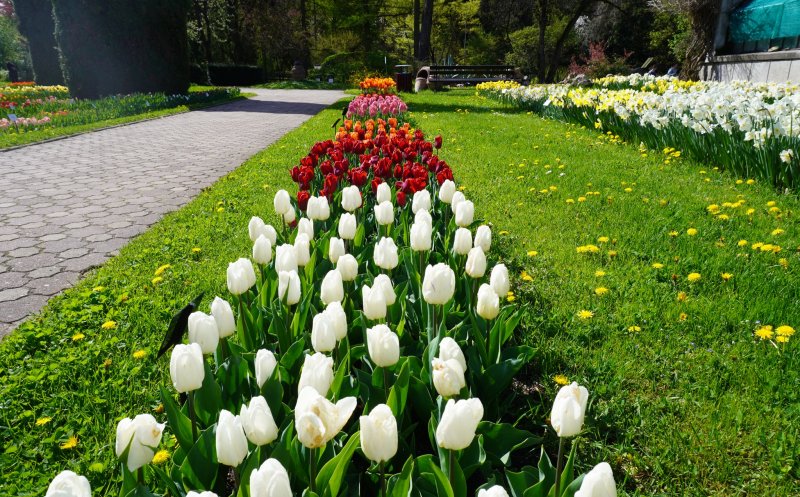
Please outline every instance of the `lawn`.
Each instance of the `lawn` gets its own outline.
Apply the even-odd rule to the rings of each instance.
[[[442,158],[452,165],[458,182],[477,207],[477,215],[492,223],[510,267],[516,268],[517,303],[530,309],[519,339],[537,348],[537,355],[522,381],[531,387],[529,423],[544,427],[560,374],[590,388],[586,432],[577,439],[581,471],[604,459],[611,463],[623,495],[792,495],[800,492],[800,418],[797,336],[784,343],[755,337],[759,325],[799,325],[796,196],[779,195],[768,186],[720,174],[710,165],[697,165],[661,151],[644,151],[598,132],[539,118],[475,96],[468,90],[405,96],[413,120],[430,135],[443,134]],[[278,188],[294,189],[287,171],[318,140],[330,135],[330,125],[340,117],[341,105],[334,105],[265,150],[122,249],[119,255],[59,297],[0,344],[0,440],[2,444],[0,494],[37,495],[57,472],[67,468],[88,476],[96,494],[114,493],[121,480],[112,455],[115,421],[136,412],[161,412],[157,386],[170,384],[166,358],[154,359],[170,315],[204,290],[204,303],[225,292],[226,265],[251,249],[245,226],[253,214],[275,224],[271,198]],[[688,282],[689,273],[699,273],[699,281]]]

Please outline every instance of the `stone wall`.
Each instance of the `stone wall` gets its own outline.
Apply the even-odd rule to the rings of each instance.
[[[792,50],[790,51],[772,52],[745,54],[710,56],[701,73],[701,78],[705,80],[727,81],[740,80],[747,80],[757,82],[784,82],[789,81],[800,84],[800,50]]]

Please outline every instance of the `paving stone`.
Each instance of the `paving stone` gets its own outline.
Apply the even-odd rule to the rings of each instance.
[[[50,297],[38,295],[26,295],[0,307],[0,322],[12,324],[19,321],[32,313],[39,311]]]
[[[83,256],[90,251],[86,248],[75,248],[66,250],[58,254],[59,257],[63,259],[70,259]]]
[[[80,273],[66,271],[51,276],[31,280],[28,285],[31,294],[51,296],[69,287],[75,283],[80,279]]]
[[[39,249],[32,247],[25,247],[9,251],[8,254],[9,257],[25,257],[33,255],[39,253]]]
[[[4,289],[15,288],[24,286],[29,277],[26,272],[10,271],[5,271],[0,274],[0,289]]]
[[[47,267],[39,268],[34,270],[30,272],[27,276],[32,279],[41,278],[45,278],[51,276],[60,272],[62,270],[56,266],[49,266]]]
[[[61,240],[67,237],[68,236],[62,233],[51,233],[53,234],[48,234],[40,237],[39,240],[46,242],[53,241]]]
[[[85,246],[86,242],[81,238],[65,238],[60,240],[49,242],[45,244],[43,251],[47,253],[59,253],[70,249],[79,248]]]
[[[24,238],[20,237],[13,240],[0,242],[0,252],[6,252],[25,247],[32,247],[38,243],[38,239],[28,238]]]
[[[0,290],[0,302],[6,302],[16,300],[28,294],[29,290],[26,288],[8,288],[10,289]]]
[[[10,258],[8,264],[12,270],[27,272],[44,266],[52,265],[58,261],[56,257],[52,254],[46,253],[26,257],[16,258]]]
[[[71,271],[83,272],[98,266],[104,262],[107,258],[105,255],[96,253],[91,253],[77,258],[65,260],[61,264],[66,270]]]

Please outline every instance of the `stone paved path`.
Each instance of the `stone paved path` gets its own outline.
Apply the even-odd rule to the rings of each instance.
[[[246,90],[259,94],[254,98],[208,109],[86,134],[0,153],[0,339],[28,315],[40,309],[50,297],[75,283],[85,271],[99,265],[135,236],[141,233],[167,213],[187,203],[201,191],[263,148],[343,96],[340,91],[282,90]]]

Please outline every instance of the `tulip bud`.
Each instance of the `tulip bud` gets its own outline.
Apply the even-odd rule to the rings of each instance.
[[[454,252],[459,255],[467,255],[472,247],[472,239],[471,232],[466,228],[461,227],[457,229],[454,236],[453,249]]]
[[[322,196],[318,197],[317,206],[317,215],[316,219],[322,221],[329,219],[330,215],[330,205],[326,196]]]
[[[307,218],[302,218],[298,221],[297,230],[298,235],[305,234],[309,241],[314,238],[314,228],[313,221]]]
[[[416,222],[411,226],[410,233],[410,244],[413,251],[427,251],[431,250],[432,244],[432,229],[431,225],[424,222]],[[418,211],[422,213],[427,211]]]
[[[426,268],[423,280],[423,297],[426,302],[433,305],[442,305],[446,303],[453,297],[455,290],[455,275],[453,271],[447,264],[439,263],[434,266],[428,265]]]
[[[306,233],[298,233],[294,243],[295,255],[298,266],[305,266],[310,260],[310,239]]]
[[[246,436],[249,441],[258,446],[266,445],[277,439],[278,433],[278,429],[270,409],[264,397],[258,396],[252,398],[249,405],[242,405],[239,417]]]
[[[199,344],[203,354],[211,354],[216,350],[219,340],[219,332],[214,317],[198,311],[189,315],[188,320],[188,334],[189,342]]]
[[[272,246],[270,241],[262,233],[258,238],[254,244],[253,249],[253,259],[257,264],[266,265],[270,263],[272,259]]]
[[[463,227],[467,227],[472,224],[474,217],[474,205],[472,201],[466,200],[459,203],[456,210],[455,217],[455,221],[457,226]]]
[[[184,393],[201,388],[205,372],[202,350],[197,343],[186,344],[177,344],[173,349],[170,362],[170,374],[174,387],[178,393]]]
[[[451,205],[451,210],[454,215],[456,215],[458,204],[467,200],[465,196],[461,191],[456,191],[453,195],[450,205]]]
[[[368,350],[370,357],[377,367],[389,367],[397,363],[399,359],[399,338],[388,326],[381,324],[367,329],[367,340]]]
[[[334,269],[329,271],[323,279],[321,286],[320,296],[323,303],[327,305],[332,302],[340,302],[344,299],[344,294],[342,274],[338,271]]]
[[[306,354],[298,386],[298,391],[302,391],[304,387],[312,387],[322,396],[327,395],[333,380],[333,359],[321,353],[317,352],[312,355]]]
[[[297,304],[299,302],[301,295],[301,285],[299,277],[296,271],[284,272],[286,271],[282,271],[277,275],[279,276],[278,297],[280,301],[285,303],[289,306]]]
[[[602,462],[597,465],[585,475],[579,490],[575,493],[575,497],[617,497],[616,483],[613,476],[613,472],[609,464],[605,462]]]
[[[250,497],[291,497],[293,496],[287,471],[277,459],[269,458],[258,469],[254,470],[250,474]]]
[[[286,190],[278,190],[275,195],[273,203],[275,211],[278,215],[285,215],[289,210],[293,210],[291,203],[290,196]]]
[[[484,276],[487,264],[486,257],[483,250],[480,246],[476,246],[469,251],[465,267],[465,272],[472,278],[480,278]]]
[[[342,275],[343,281],[353,281],[356,277],[358,273],[358,263],[354,256],[350,254],[342,255],[337,262],[337,269]]]
[[[396,267],[399,261],[398,254],[398,249],[393,239],[386,237],[382,237],[379,242],[375,245],[373,259],[376,265],[377,266],[383,269],[390,270]]]
[[[241,258],[235,262],[229,263],[227,271],[227,286],[231,294],[236,295],[240,295],[248,291],[256,282],[256,275],[252,264],[249,259]]]
[[[336,343],[336,337],[333,330],[329,325],[325,311],[314,316],[313,321],[311,337],[312,348],[317,352],[323,353],[332,351],[335,347]]]
[[[497,264],[492,270],[490,278],[490,284],[497,295],[501,298],[505,298],[510,290],[510,285],[508,271],[504,264]]]
[[[424,210],[429,211],[431,208],[431,200],[430,191],[426,189],[420,190],[414,193],[412,204],[412,211],[415,215],[419,210]]]
[[[436,431],[437,444],[444,449],[459,450],[467,448],[471,443],[475,435],[475,431],[483,416],[484,410],[481,401],[475,397],[471,399],[455,401],[451,398],[447,403]]]
[[[467,366],[464,354],[454,339],[450,337],[444,337],[439,344],[438,358],[444,361],[452,359],[456,360],[460,365],[463,371],[467,371]]]
[[[361,193],[358,187],[354,185],[346,187],[342,190],[342,199],[341,201],[343,209],[348,212],[352,212],[358,208],[362,206],[362,200]]]
[[[497,317],[499,313],[499,298],[492,288],[489,284],[482,284],[478,290],[476,311],[478,315],[487,320],[491,320]]]
[[[377,186],[376,195],[376,203],[379,204],[385,202],[391,202],[391,189],[389,185],[385,183],[381,183]]]
[[[440,187],[438,196],[439,200],[447,204],[450,204],[456,191],[456,187],[453,181],[448,179],[443,182]]]
[[[91,488],[88,479],[84,476],[78,475],[70,470],[65,470],[60,473],[53,479],[48,487],[45,497],[91,497]]]
[[[299,441],[307,448],[318,448],[323,446],[340,432],[356,408],[357,402],[355,397],[342,398],[335,405],[312,387],[301,387],[295,409],[295,428]]]
[[[351,240],[355,237],[357,229],[357,221],[355,215],[346,213],[341,215],[338,227],[338,233],[341,238],[345,240]]]
[[[363,311],[367,319],[376,320],[385,318],[387,309],[385,297],[382,289],[375,286],[371,288],[365,284],[362,288],[362,305]]]
[[[276,272],[280,272],[285,271],[285,272],[296,271],[298,270],[297,258],[294,246],[290,244],[282,244],[276,248],[275,267]]]
[[[588,398],[588,390],[574,382],[572,384],[563,386],[559,391],[554,402],[550,417],[552,425],[559,437],[569,437],[577,435],[582,429]]]
[[[398,431],[397,422],[390,408],[385,404],[379,404],[366,416],[361,416],[359,420],[361,437],[361,447],[364,454],[369,460],[379,463],[388,461],[396,454],[398,445]]]
[[[417,211],[415,215],[415,223],[420,223],[424,222],[430,226],[432,226],[432,218],[428,210],[424,210],[420,209],[422,210]]]
[[[126,449],[128,449],[127,458],[125,462],[128,469],[133,472],[150,462],[155,454],[155,449],[160,443],[165,424],[158,424],[151,414],[141,414],[132,419],[128,418],[123,419],[118,423],[116,432],[115,451],[118,458],[122,457]]]
[[[239,417],[234,415],[229,411],[223,409],[220,413],[216,428],[216,445],[217,459],[219,463],[227,466],[236,467],[244,460],[248,453],[248,442]]]
[[[483,489],[479,490],[477,497],[509,497],[509,495],[504,488],[499,485],[495,485],[487,489]]]
[[[327,305],[325,311],[330,327],[333,331],[337,341],[342,340],[347,334],[347,316],[340,302],[334,301]]]
[[[294,209],[295,208],[291,208],[285,212],[282,216],[285,224],[290,225],[295,222],[296,217],[296,213]]]
[[[220,338],[225,338],[233,334],[236,330],[236,324],[232,309],[229,302],[216,296],[211,305],[211,313],[216,323],[218,332]]]
[[[390,201],[384,201],[379,204],[375,205],[374,209],[375,217],[377,223],[382,226],[392,224],[394,220],[394,207]]]
[[[331,237],[329,243],[328,257],[330,261],[334,264],[336,264],[340,256],[346,254],[344,242],[341,238]]]
[[[488,253],[491,247],[491,242],[492,238],[491,229],[486,225],[482,225],[477,228],[474,239],[474,247],[481,247],[484,253]]]
[[[464,369],[456,359],[443,360],[439,358],[434,358],[432,362],[433,383],[436,390],[442,397],[446,398],[456,396],[466,385]]]
[[[260,235],[264,234],[266,226],[263,220],[260,217],[254,216],[250,220],[248,226],[248,233],[250,238],[252,242],[256,241]]]
[[[277,360],[272,352],[266,349],[258,349],[255,360],[255,369],[257,385],[260,389],[268,379],[272,376],[273,372],[277,366]]]
[[[277,232],[272,225],[267,224],[264,228],[262,233],[270,242],[273,247],[277,245]]]
[[[380,274],[376,276],[373,282],[373,288],[380,288],[384,295],[387,306],[394,304],[396,300],[396,296],[393,285],[391,280],[386,274]]]
[[[217,494],[211,491],[204,491],[200,492],[194,491],[189,491],[186,495],[186,497],[219,497]]]

